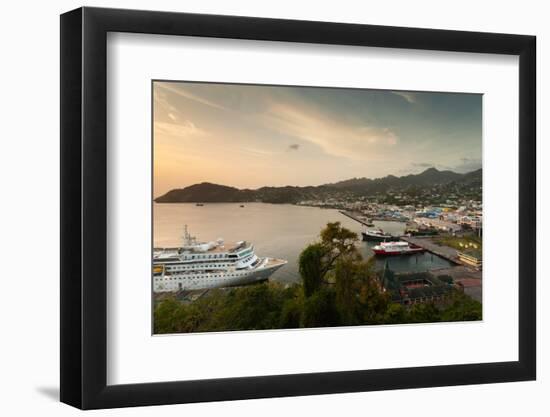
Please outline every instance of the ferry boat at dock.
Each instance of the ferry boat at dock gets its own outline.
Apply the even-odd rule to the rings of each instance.
[[[287,260],[265,257],[259,257],[255,254],[253,245],[245,241],[241,241],[234,243],[226,243],[221,239],[209,242],[198,242],[195,237],[190,236],[186,226],[184,226],[183,246],[172,248],[155,248],[153,255],[153,289],[154,293],[217,288],[243,285],[266,280],[278,269],[287,264]]]
[[[363,241],[368,241],[381,242],[392,239],[392,236],[384,233],[381,229],[366,229],[366,230],[362,232]]]
[[[396,241],[391,242],[382,242],[372,248],[373,252],[377,255],[386,256],[405,255],[424,252],[426,250],[419,246],[406,242]]]

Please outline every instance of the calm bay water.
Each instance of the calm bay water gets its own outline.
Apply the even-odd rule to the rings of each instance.
[[[227,242],[245,240],[253,243],[257,255],[286,259],[289,263],[274,273],[271,279],[282,282],[295,282],[299,280],[298,259],[300,253],[308,244],[317,240],[320,230],[329,222],[339,221],[343,226],[361,235],[362,226],[333,209],[324,209],[283,204],[246,203],[243,207],[235,203],[220,203],[197,206],[193,203],[172,204],[155,204],[153,208],[154,218],[154,246],[180,246],[183,227],[186,223],[192,236],[196,236],[199,241],[211,241],[221,237]],[[428,253],[409,256],[395,257],[388,260],[391,269],[399,272],[410,271],[424,271],[428,269],[448,267],[450,263],[443,259]],[[403,234],[405,223],[380,221],[374,222],[375,226],[393,235]],[[371,248],[375,243],[359,242],[358,247],[365,260],[373,254]],[[377,267],[383,268],[385,260],[377,258]]]

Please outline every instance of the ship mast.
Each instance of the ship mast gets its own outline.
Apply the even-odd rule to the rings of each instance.
[[[189,231],[188,233],[188,228],[187,224],[184,225],[183,244],[185,246],[191,246],[195,244],[196,242],[196,238],[190,235]]]

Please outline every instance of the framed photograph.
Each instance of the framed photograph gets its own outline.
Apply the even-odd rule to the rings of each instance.
[[[93,8],[81,8],[61,15],[61,402],[88,409],[534,380],[536,375],[535,37],[530,36],[227,16]]]

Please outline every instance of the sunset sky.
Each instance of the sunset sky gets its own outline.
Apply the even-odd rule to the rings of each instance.
[[[467,172],[481,167],[482,109],[482,96],[470,94],[413,92],[378,90],[293,87],[155,81],[154,89],[154,195],[158,196],[174,188],[181,188],[204,181],[244,188],[257,188],[263,186],[318,185],[356,177],[376,178],[392,174],[398,176],[420,172],[430,167]]]

